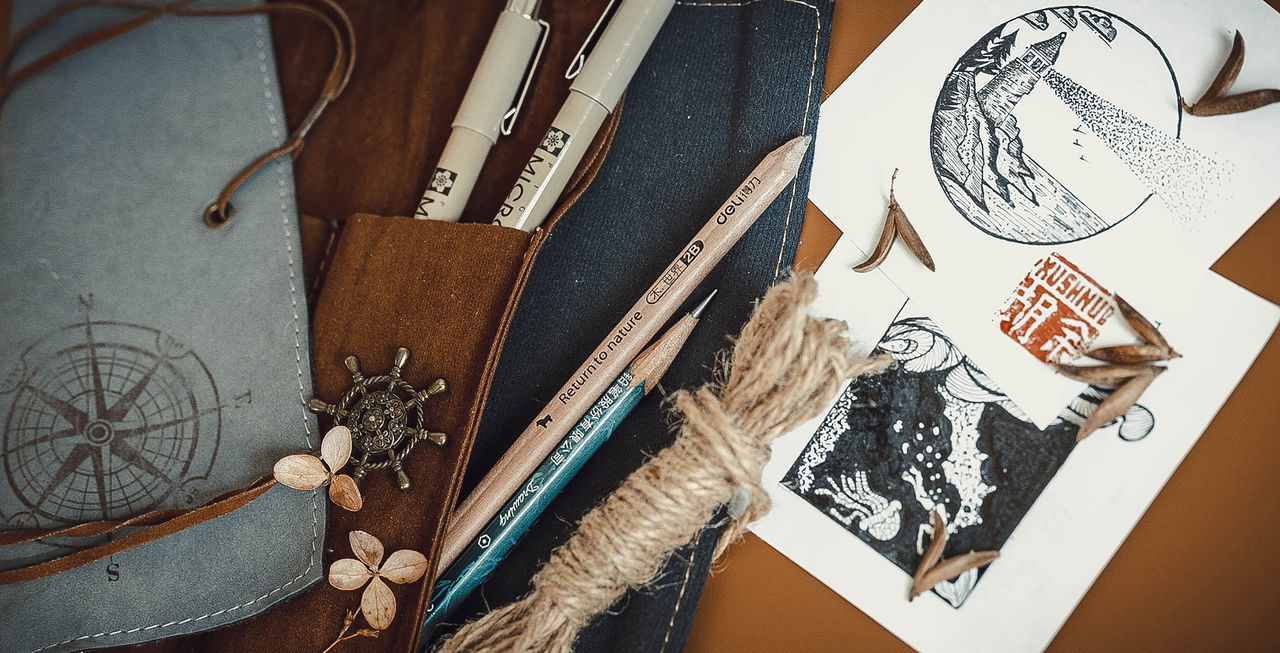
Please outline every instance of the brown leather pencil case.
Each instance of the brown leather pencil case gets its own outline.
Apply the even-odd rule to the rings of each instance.
[[[408,547],[426,554],[433,572],[410,586],[393,586],[399,610],[389,629],[377,638],[360,640],[362,650],[415,651],[447,517],[454,506],[508,323],[536,254],[559,216],[587,186],[600,165],[618,120],[616,111],[597,138],[555,213],[537,235],[487,224],[568,92],[562,73],[605,5],[585,9],[558,2],[546,2],[541,15],[556,26],[515,131],[494,149],[468,206],[469,224],[396,217],[410,215],[448,136],[452,119],[503,1],[398,3],[341,2],[356,27],[360,50],[350,88],[309,135],[306,152],[295,161],[305,271],[313,309],[312,332],[315,396],[335,402],[353,382],[343,360],[353,354],[369,376],[389,370],[398,347],[411,350],[403,378],[417,389],[440,377],[449,389],[426,403],[423,423],[449,437],[445,447],[422,445],[404,460],[413,489],[402,493],[390,472],[372,470],[364,482],[364,508],[354,513],[331,508],[325,562],[351,556],[347,533],[359,528],[377,536],[389,551]],[[154,650],[321,650],[334,640],[348,611],[358,610],[361,595],[319,584],[269,612],[221,630],[153,644]],[[317,82],[314,61],[326,56],[327,38],[321,31],[282,22],[272,25],[289,122],[300,120]]]

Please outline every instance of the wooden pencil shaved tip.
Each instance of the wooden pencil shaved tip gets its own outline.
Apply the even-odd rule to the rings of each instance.
[[[1261,89],[1233,95],[1226,95],[1233,85],[1242,67],[1245,51],[1243,38],[1240,32],[1236,30],[1231,51],[1219,72],[1199,101],[1190,106],[1183,98],[1178,99],[1182,109],[1191,115],[1200,116],[1228,115],[1245,112],[1275,103],[1280,101],[1280,89]]]
[[[1099,428],[1124,415],[1137,401],[1154,380],[1166,368],[1153,366],[1137,366],[1138,373],[1123,384],[1102,401],[1080,426],[1075,441],[1080,442]]]

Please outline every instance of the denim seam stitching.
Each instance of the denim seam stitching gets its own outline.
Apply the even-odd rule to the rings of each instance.
[[[679,612],[683,597],[686,591],[693,567],[694,567],[701,540],[706,529],[700,529],[694,541],[689,561],[686,567],[686,571],[681,585],[681,589],[673,608],[667,629],[664,635],[664,639],[660,653],[664,653],[669,642],[670,635],[674,627],[674,623]]]
[[[33,653],[75,642],[105,637],[130,634],[188,624],[230,613],[266,599],[301,580],[316,564],[319,537],[317,491],[312,490],[313,539],[311,543],[312,553],[304,570],[297,576],[278,587],[244,603],[203,615],[165,623],[76,637],[34,649]],[[291,295],[295,335],[295,352],[300,396],[303,400],[303,419],[308,447],[312,446],[310,429],[305,408],[305,391],[302,380],[299,317],[297,310],[295,275],[295,263],[292,253],[292,246],[289,241],[287,187],[285,180],[285,161],[281,160],[276,165],[279,175],[278,183],[281,187],[281,207],[285,241],[286,256],[289,266]],[[279,141],[280,133],[275,116],[270,87],[271,79],[266,64],[264,16],[258,16],[256,28],[259,65],[263,78],[267,114],[273,138]]]
[[[815,21],[815,32],[810,74],[806,96],[805,108],[801,131],[802,136],[806,134],[809,114],[812,102],[813,81],[816,76],[816,65],[821,33],[821,13],[816,5],[800,0],[781,0],[785,2],[804,6],[814,11]],[[791,183],[791,190],[783,232],[773,278],[777,281],[781,273],[781,264],[785,250],[798,186],[798,179]],[[765,1],[763,0],[745,0],[741,2],[677,2],[678,5],[694,7],[716,7],[739,8]]]

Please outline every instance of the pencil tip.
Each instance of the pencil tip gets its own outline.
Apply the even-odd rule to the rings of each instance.
[[[718,291],[718,289],[713,289],[709,295],[696,307],[687,315],[695,319],[699,319],[703,311]]]

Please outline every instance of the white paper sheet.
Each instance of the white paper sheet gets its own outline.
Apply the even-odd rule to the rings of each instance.
[[[1055,251],[1158,322],[1195,318],[1182,314],[1208,266],[1277,199],[1272,173],[1280,166],[1280,105],[1232,116],[1194,118],[1179,111],[1178,96],[1197,100],[1227,56],[1235,27],[1243,27],[1248,53],[1235,90],[1274,85],[1272,62],[1280,58],[1280,15],[1259,0],[1206,3],[1131,0],[1048,10],[1032,0],[926,0],[823,105],[810,198],[865,252],[876,243],[885,211],[890,174],[897,167],[896,196],[930,249],[939,270],[931,274],[899,244],[882,268],[898,286],[920,304],[1043,428],[1074,392],[1073,387],[999,330],[996,315],[1037,260]],[[1103,342],[1121,337],[1119,324],[1103,328]]]
[[[952,375],[936,391],[948,407],[941,411],[881,404],[860,415],[888,414],[883,433],[849,438],[857,404],[875,403],[867,385],[851,387],[840,410],[830,411],[777,441],[763,478],[774,509],[751,530],[912,646],[922,651],[1031,651],[1046,646],[1241,379],[1280,320],[1280,309],[1208,271],[1201,291],[1187,300],[1196,307],[1195,318],[1168,325],[1161,330],[1186,357],[1172,362],[1138,402],[1149,413],[1133,410],[1124,423],[1099,430],[1073,449],[1074,423],[1057,424],[1057,434],[1041,437],[1031,425],[1008,415],[1017,412],[980,375],[934,355],[933,368],[955,365],[980,382],[954,389]],[[933,592],[907,602],[910,573],[880,551],[906,547],[910,567],[928,536],[918,530],[930,506],[912,489],[885,487],[876,478],[894,480],[898,472],[913,467],[925,476],[942,468],[942,480],[933,484],[951,524],[968,523],[952,535],[947,555],[958,554],[957,546],[991,547],[1004,536],[1000,556],[965,594],[951,587],[961,601],[958,609]],[[845,319],[864,350],[872,348],[890,324],[914,311],[903,295],[879,272],[861,275],[848,270],[863,254],[843,238],[819,271],[820,295],[814,312]],[[1023,438],[1028,448],[1052,443],[1069,453],[1034,496],[1011,496],[1012,488],[1037,474],[1026,468],[1036,455],[1009,455],[1011,438]],[[799,467],[809,467],[809,491],[800,493],[779,483],[788,477],[793,488]],[[911,437],[915,420],[924,431],[931,424],[941,425],[942,441]],[[929,378],[902,361],[897,371],[910,381]],[[888,433],[902,421],[900,408],[910,412],[905,438]],[[873,441],[888,438],[863,451],[850,443]],[[1006,437],[998,448],[992,430]],[[998,528],[1013,529],[1003,535],[990,533]],[[966,445],[966,436],[985,433]],[[974,463],[985,470],[974,478]],[[935,466],[925,466],[936,452]]]

